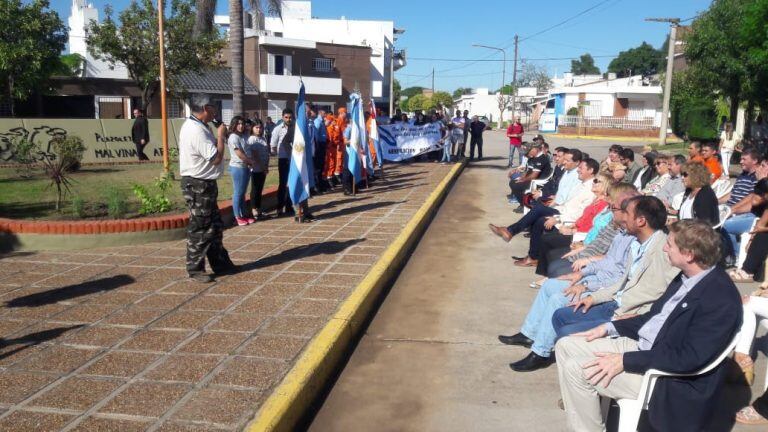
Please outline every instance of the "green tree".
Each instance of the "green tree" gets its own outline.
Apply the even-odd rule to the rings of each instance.
[[[48,88],[48,80],[62,66],[58,56],[65,46],[68,31],[56,12],[49,9],[48,0],[34,0],[28,3],[23,3],[19,0],[0,0],[0,82],[2,86],[2,96],[10,102],[11,116],[15,115],[14,99],[26,99],[33,91]]]
[[[416,86],[412,86],[414,87],[409,87],[402,90],[401,91],[401,95],[409,98],[415,96],[413,95],[421,94],[424,89],[424,87]]]
[[[580,56],[579,60],[571,60],[571,72],[575,75],[587,75],[600,74],[599,68],[594,64],[594,60],[591,54],[587,53]]]
[[[454,91],[452,95],[454,99],[457,99],[464,95],[470,94],[472,93],[472,89],[467,87],[460,87],[455,90]]]
[[[432,95],[431,100],[432,104],[432,108],[439,106],[444,106],[449,107],[453,106],[453,99],[452,95],[447,92],[441,91],[437,91]]]
[[[620,77],[626,77],[632,75],[644,75],[642,76],[654,75],[660,71],[659,67],[662,63],[662,59],[666,56],[666,52],[662,53],[661,51],[654,48],[646,42],[642,42],[639,46],[619,53],[617,57],[611,61],[608,67],[608,72],[616,73]]]
[[[551,80],[545,67],[536,65],[532,63],[523,61],[517,83],[517,87],[536,87],[538,93],[546,93],[549,89],[551,85]]]
[[[125,65],[131,77],[142,91],[142,106],[147,108],[159,88],[159,55],[157,21],[157,10],[151,0],[133,0],[127,8],[119,14],[119,25],[113,18],[110,6],[105,9],[106,19],[100,24],[91,21],[87,38],[90,53],[95,57],[102,59],[113,64],[119,62]],[[176,77],[188,72],[199,72],[209,68],[219,66],[218,54],[224,45],[224,39],[216,33],[207,33],[196,38],[191,37],[195,23],[195,13],[192,0],[172,0],[170,10],[165,19],[166,67],[169,88],[173,91],[177,88]]]
[[[60,55],[60,67],[55,74],[63,76],[81,76],[83,72],[84,65],[85,59],[80,54],[74,53],[72,54]]]
[[[420,110],[425,111],[430,109],[434,107],[431,98],[426,96],[422,94],[416,94],[408,99],[407,107],[409,111],[415,111]]]
[[[752,78],[747,80],[744,90],[745,96],[751,105],[758,105],[764,113],[768,108],[768,0],[755,0],[746,6],[741,23],[739,34],[746,48],[746,60],[747,76]]]
[[[750,62],[748,58],[749,51],[739,30],[742,22],[747,19],[744,6],[748,3],[764,2],[764,0],[714,0],[709,9],[693,21],[691,31],[686,33],[686,57],[690,63],[690,79],[704,91],[709,92],[713,99],[717,93],[729,98],[731,119],[735,119],[745,86],[751,79],[748,66]]]

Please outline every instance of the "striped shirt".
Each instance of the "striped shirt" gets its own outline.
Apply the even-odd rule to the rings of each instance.
[[[736,204],[746,197],[748,194],[752,193],[757,182],[756,176],[754,172],[751,173],[743,172],[737,178],[731,191],[730,196],[726,204],[730,207]]]

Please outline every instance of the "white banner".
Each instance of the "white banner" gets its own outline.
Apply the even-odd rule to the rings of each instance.
[[[380,125],[378,128],[381,149],[383,153],[383,159],[389,161],[402,161],[430,151],[441,149],[443,146],[439,141],[441,138],[441,123],[437,122],[420,126],[416,126],[404,123],[398,123],[386,125]]]

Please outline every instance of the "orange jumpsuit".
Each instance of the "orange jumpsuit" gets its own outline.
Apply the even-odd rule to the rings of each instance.
[[[376,162],[377,158],[377,155],[375,147],[374,142],[370,137],[371,123],[371,119],[369,118],[366,123],[367,136],[369,137],[368,140],[369,149],[372,166],[371,169],[375,171]]]
[[[337,175],[341,175],[343,168],[343,160],[346,147],[344,141],[344,132],[346,129],[348,123],[346,118],[347,112],[346,108],[341,107],[338,111],[338,114],[335,121],[336,126],[338,130],[338,139],[336,151],[336,160],[334,174]]]
[[[338,146],[340,141],[344,142],[342,136],[343,131],[340,131],[337,126],[333,114],[327,114],[326,119],[331,121],[330,122],[327,127],[327,139],[324,169],[323,173],[326,179],[332,178],[335,173]]]

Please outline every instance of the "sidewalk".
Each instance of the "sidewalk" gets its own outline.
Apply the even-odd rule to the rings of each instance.
[[[297,224],[287,217],[226,230],[224,243],[234,261],[246,267],[242,273],[218,278],[216,284],[200,284],[189,281],[184,270],[184,241],[85,251],[26,253],[0,256],[0,431],[200,431],[242,430],[312,337],[395,238],[450,168],[432,163],[388,165],[385,180],[351,198],[338,192],[312,199],[310,207],[319,220],[308,224]]]
[[[560,397],[556,366],[530,373],[515,373],[507,365],[529,353],[525,348],[502,345],[497,339],[498,334],[515,334],[518,330],[537,292],[527,286],[535,277],[532,270],[513,267],[510,255],[524,255],[529,240],[520,235],[507,245],[488,231],[487,222],[506,224],[519,218],[506,201],[506,146],[501,137],[488,134],[486,144],[487,160],[469,165],[457,182],[385,300],[309,428],[313,432],[340,431],[548,431],[565,431],[565,415],[556,405]],[[605,157],[609,143],[580,142],[580,147],[598,157]],[[760,392],[765,367],[762,355],[756,369],[758,377],[753,389]],[[748,402],[743,389],[727,393],[744,406]]]

